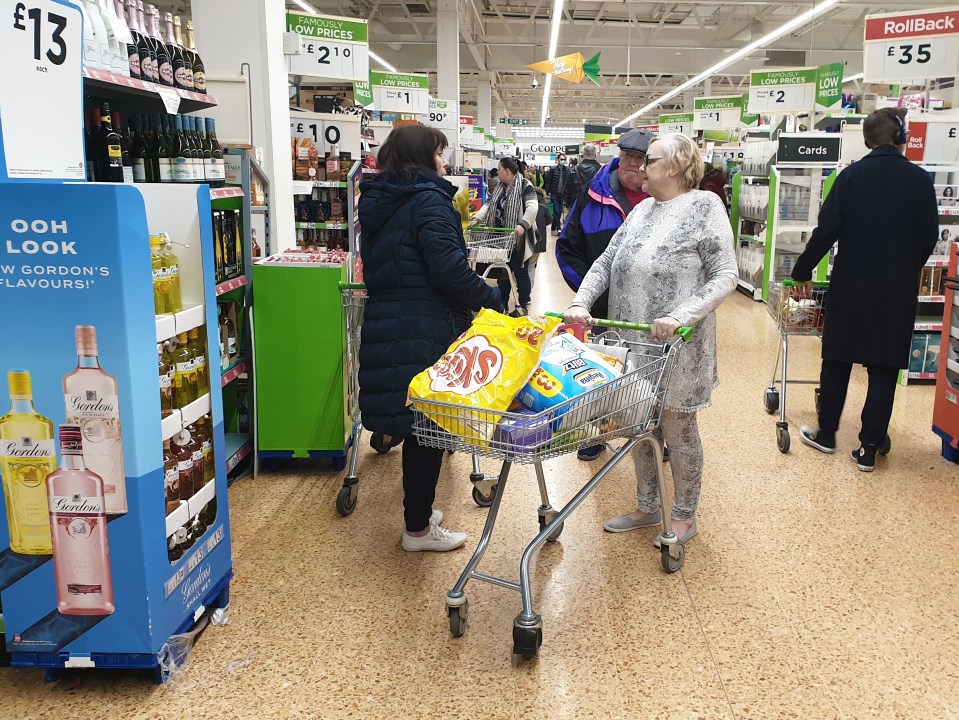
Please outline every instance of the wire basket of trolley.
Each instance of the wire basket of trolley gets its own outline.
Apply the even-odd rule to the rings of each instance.
[[[452,636],[463,636],[467,627],[468,604],[464,589],[470,578],[518,591],[522,597],[522,611],[514,619],[513,654],[529,658],[537,655],[542,641],[542,618],[534,611],[530,577],[530,561],[543,544],[559,539],[566,519],[638,443],[648,442],[653,450],[661,498],[669,497],[662,466],[663,444],[657,433],[670,378],[683,342],[693,331],[689,328],[680,328],[672,341],[658,344],[620,341],[628,350],[625,374],[534,415],[486,410],[453,403],[409,398],[414,414],[413,433],[422,445],[494,458],[502,464],[485,525],[476,549],[453,588],[445,596]],[[539,488],[541,504],[538,510],[540,531],[521,554],[518,581],[490,576],[477,570],[494,529],[510,470],[513,464],[533,465]],[[610,460],[559,510],[550,504],[543,464],[546,460],[619,438],[626,440]],[[669,574],[683,567],[685,547],[670,530],[668,514],[664,514],[663,531],[659,536],[662,568]],[[598,320],[598,325],[650,333],[651,325]],[[512,428],[523,426],[522,435],[514,432]]]
[[[365,285],[357,283],[343,283],[338,284],[341,292],[346,344],[346,352],[344,374],[346,389],[347,412],[352,424],[348,470],[343,485],[336,498],[336,510],[341,516],[351,515],[356,506],[359,480],[356,474],[357,459],[362,432],[361,417],[359,407],[359,358],[361,330],[367,298]],[[386,453],[401,441],[374,432],[370,439],[370,446],[379,453]]]
[[[517,295],[517,283],[513,272],[509,265],[517,240],[516,229],[488,227],[476,225],[468,228],[465,232],[468,260],[472,268],[485,280],[493,279],[500,273],[506,273],[510,283],[511,295]],[[504,306],[509,307],[509,298],[503,298]]]
[[[783,454],[790,450],[790,438],[786,412],[787,384],[819,385],[817,380],[806,380],[790,379],[788,375],[789,336],[821,336],[827,309],[828,283],[818,282],[810,284],[796,282],[787,278],[781,282],[770,282],[767,309],[775,324],[780,337],[771,383],[764,391],[763,401],[766,412],[772,415],[779,411],[780,418],[776,425],[777,446]],[[817,413],[819,409],[819,388],[815,387],[815,402]]]

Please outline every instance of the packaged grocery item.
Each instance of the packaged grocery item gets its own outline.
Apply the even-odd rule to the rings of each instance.
[[[519,409],[509,416],[505,416],[500,419],[493,437],[493,442],[505,446],[514,451],[532,451],[549,442],[553,436],[549,415],[537,414],[527,410]]]
[[[318,156],[315,145],[312,139],[308,138],[292,138],[293,146],[294,178],[297,180],[311,180],[315,181],[317,179],[319,163]]]
[[[560,321],[556,319],[531,316],[512,318],[485,308],[475,318],[470,328],[451,345],[446,354],[431,367],[416,376],[410,384],[408,404],[418,401],[435,401],[455,404],[464,407],[463,411],[442,407],[431,409],[428,403],[416,403],[432,421],[448,432],[468,440],[473,439],[485,445],[495,430],[500,416],[510,405],[518,391],[529,381],[540,360],[540,354]],[[491,411],[487,413],[476,413],[477,409]]]

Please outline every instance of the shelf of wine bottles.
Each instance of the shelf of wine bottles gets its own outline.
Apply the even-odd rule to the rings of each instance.
[[[158,84],[126,76],[121,76],[109,71],[100,70],[84,66],[85,91],[87,95],[106,100],[126,102],[132,99],[144,99],[162,102]],[[185,114],[217,106],[219,101],[212,95],[177,89],[175,91],[181,100],[179,110]]]

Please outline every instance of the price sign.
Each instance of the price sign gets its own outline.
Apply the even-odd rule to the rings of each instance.
[[[693,134],[694,113],[681,113],[677,114],[665,114],[659,116],[658,134],[664,134],[677,133],[692,136]]]
[[[0,76],[0,121],[2,136],[0,147],[0,178],[27,180],[82,180],[86,177],[82,127],[82,56],[83,52],[82,17],[78,7],[60,0],[30,0],[3,4],[13,12],[4,12],[0,20],[0,65],[4,68]],[[29,99],[39,97],[56,98],[57,112],[38,112]]]
[[[741,127],[742,121],[743,96],[730,96],[728,97],[713,97],[695,98],[694,103],[694,111],[693,126],[695,130],[703,130]]]
[[[955,8],[940,9],[906,13],[901,12],[866,16],[864,44],[864,80],[868,82],[885,81],[917,81],[959,74],[959,9]]]
[[[358,116],[302,112],[293,112],[291,116],[291,137],[305,137],[313,140],[321,159],[333,144],[337,147],[338,152],[349,152],[355,160],[361,156],[360,138],[361,134],[361,121]]]
[[[288,55],[288,70],[291,74],[358,81],[367,81],[369,72],[368,29],[367,20],[287,12],[287,30],[300,36],[300,54]]]
[[[459,145],[464,146],[472,143],[473,135],[473,118],[460,116],[459,121]]]
[[[959,121],[947,122],[934,121],[924,122],[911,121],[908,128],[909,134],[906,151],[906,158],[915,162],[930,164],[954,164],[959,163]]]
[[[447,100],[433,99],[429,99],[427,115],[422,124],[445,130],[457,130],[459,117],[458,114],[453,112],[453,103]]]
[[[728,161],[741,162],[745,161],[745,150],[740,146],[728,146],[726,147],[714,147],[712,154],[712,162],[715,164],[723,164]]]
[[[406,74],[373,72],[369,74],[376,106],[383,112],[408,113],[427,115],[429,111],[429,79],[427,74]]]
[[[811,110],[815,99],[817,75],[817,67],[792,69],[753,71],[750,76],[750,86],[748,100],[748,113],[781,114]]]

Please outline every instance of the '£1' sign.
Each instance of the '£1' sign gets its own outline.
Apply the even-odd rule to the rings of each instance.
[[[463,396],[471,394],[496,379],[499,375],[503,365],[503,355],[499,349],[491,345],[485,336],[474,336],[464,341],[453,351],[447,354],[430,369],[429,374],[431,379],[430,388],[435,392],[450,392]]]

